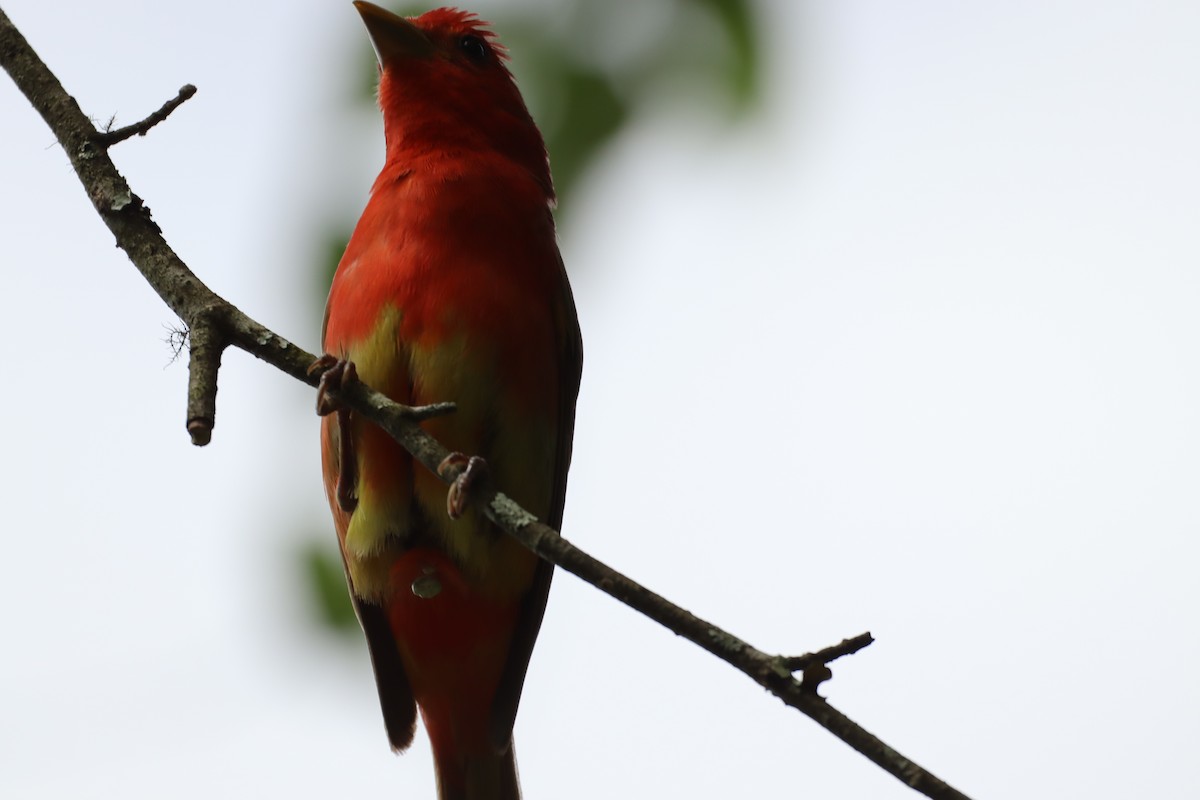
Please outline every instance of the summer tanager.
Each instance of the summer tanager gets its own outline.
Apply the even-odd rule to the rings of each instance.
[[[324,380],[333,385],[355,372],[367,384],[408,406],[453,400],[457,412],[423,423],[450,450],[474,456],[466,477],[481,475],[555,529],[561,525],[583,351],[574,303],[557,245],[552,210],[554,195],[544,143],[506,66],[507,56],[485,23],[465,12],[441,8],[407,20],[366,2],[356,2],[378,56],[386,161],[334,277],[324,319]],[[525,550],[462,499],[470,493],[461,478],[447,510],[447,488],[380,429],[330,401],[320,430],[325,481],[354,605],[368,641],[388,736],[397,752],[411,744],[418,709],[431,740],[440,798],[486,800],[519,797],[512,738],[519,699],[550,586],[552,567]]]

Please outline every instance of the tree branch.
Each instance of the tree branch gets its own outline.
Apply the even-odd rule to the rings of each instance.
[[[99,132],[0,9],[0,63],[50,127],[66,153],[95,208],[133,264],[189,329],[191,361],[186,425],[195,445],[208,444],[215,421],[215,402],[221,354],[230,344],[239,347],[303,382],[316,387],[319,378],[306,372],[316,357],[252,320],[201,282],[167,244],[140,197],[134,194],[107,154],[109,144],[145,132],[186,99],[185,92],[139,124],[106,134]],[[928,797],[963,800],[967,797],[910,760],[833,708],[815,690],[829,675],[828,662],[869,645],[869,633],[801,657],[772,656],[678,606],[581,551],[502,493],[488,490],[479,498],[489,519],[542,558],[569,571],[740,670],[789,705],[796,708],[907,785]],[[394,402],[356,380],[338,392],[339,401],[386,430],[434,475],[449,452],[418,425],[419,420],[447,412],[448,405],[412,409]],[[441,476],[449,483],[460,470],[448,469]],[[795,680],[792,672],[805,669],[804,680]]]
[[[195,94],[197,90],[194,85],[188,84],[180,89],[178,95],[167,102],[158,110],[139,122],[113,130],[97,131],[92,140],[105,147],[110,147],[135,135],[145,136],[150,129],[167,118],[171,113]]]

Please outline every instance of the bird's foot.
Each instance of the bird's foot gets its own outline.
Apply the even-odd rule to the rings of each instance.
[[[353,362],[329,354],[325,354],[313,362],[307,369],[309,376],[320,373],[320,380],[317,393],[317,412],[321,417],[342,409],[339,401],[330,394],[336,395],[338,391],[358,380],[356,369]]]
[[[339,507],[346,513],[352,513],[357,505],[357,459],[350,410],[343,407],[330,393],[335,394],[348,383],[357,380],[356,370],[352,362],[327,354],[312,363],[307,370],[309,375],[321,373],[317,396],[317,413],[323,417],[336,412],[337,416],[338,475],[335,493]]]
[[[461,453],[455,452],[446,457],[439,465],[438,474],[445,478],[448,472],[458,469],[462,470],[451,484],[447,496],[447,512],[451,519],[458,519],[464,514],[474,495],[487,483],[490,476],[487,461],[479,456],[468,457]]]

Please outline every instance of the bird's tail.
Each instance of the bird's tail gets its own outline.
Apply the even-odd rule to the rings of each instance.
[[[502,752],[487,752],[468,755],[455,754],[439,754],[435,746],[434,754],[439,800],[521,800],[513,746],[511,738]]]

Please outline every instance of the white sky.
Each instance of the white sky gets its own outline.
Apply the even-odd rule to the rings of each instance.
[[[836,706],[968,794],[979,797],[1197,797],[1200,724],[1197,539],[1200,522],[1200,238],[1200,7],[1188,2],[825,2],[771,5],[767,111],[737,129],[700,114],[655,113],[613,148],[575,201],[562,243],[573,274],[588,351],[565,533],[598,556],[768,651],[803,652],[870,629],[880,641],[836,667],[825,693]],[[388,752],[365,655],[314,629],[293,555],[297,543],[330,528],[319,482],[312,392],[238,352],[226,356],[213,445],[192,449],[183,428],[186,370],[162,342],[172,317],[115,248],[44,125],[6,78],[0,79],[0,233],[5,284],[0,300],[5,554],[0,563],[0,796],[17,798],[432,797],[432,771],[423,739],[400,760]],[[320,317],[309,274],[315,229],[356,215],[383,150],[374,121],[342,99],[361,25],[349,2],[77,3],[4,0],[3,7],[91,115],[130,123],[192,81],[200,94],[149,136],[119,145],[113,155],[181,255],[215,289],[298,344],[315,349]],[[909,790],[712,658],[564,574],[557,579],[516,731],[526,797],[913,797]]]

